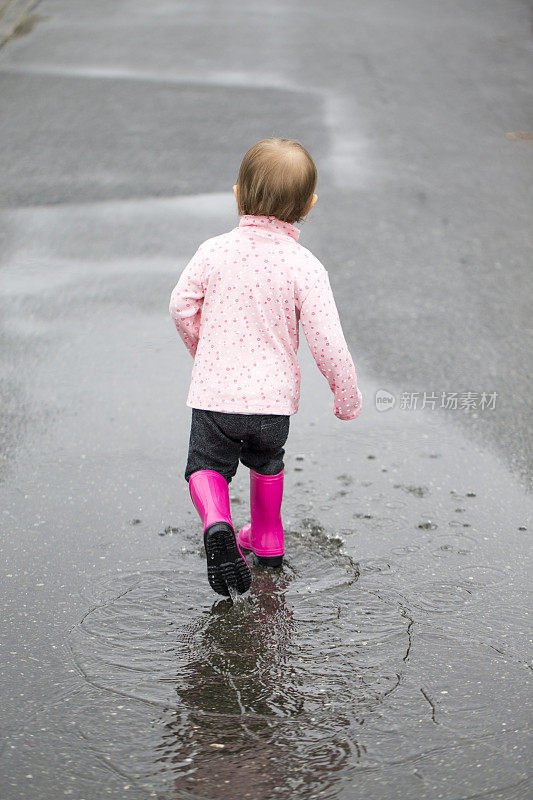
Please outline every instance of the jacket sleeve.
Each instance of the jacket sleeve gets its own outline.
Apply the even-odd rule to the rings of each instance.
[[[200,247],[182,272],[177,284],[173,290],[170,299],[169,312],[175,324],[177,330],[189,352],[194,357],[198,346],[201,318],[201,313],[205,290],[204,281],[204,263]]]
[[[331,288],[328,273],[324,270],[306,296],[300,310],[300,320],[309,346],[319,369],[327,380],[334,395],[334,415],[342,420],[349,420],[358,417],[362,408],[362,397],[357,385],[356,371],[344,337],[337,309]]]

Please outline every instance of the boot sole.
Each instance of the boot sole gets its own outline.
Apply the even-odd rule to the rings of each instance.
[[[236,590],[239,594],[243,594],[250,588],[252,580],[251,572],[238,547],[234,531],[230,524],[225,522],[218,522],[208,527],[204,534],[204,542],[207,558],[207,567],[208,581],[215,592],[226,597],[230,597],[230,589]]]

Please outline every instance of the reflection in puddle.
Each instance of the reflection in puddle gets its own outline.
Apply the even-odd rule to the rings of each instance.
[[[159,791],[189,789],[191,797],[219,798],[223,787],[238,798],[307,797],[319,790],[332,798],[337,780],[365,758],[365,747],[358,741],[363,723],[398,685],[408,650],[410,621],[400,606],[382,600],[369,581],[359,581],[359,568],[341,551],[339,540],[328,540],[319,528],[309,524],[305,537],[288,534],[289,558],[282,570],[255,569],[252,591],[234,605],[225,599],[207,609],[208,588],[199,551],[184,555],[175,569],[137,573],[100,587],[102,600],[70,634],[75,662],[98,697],[98,703],[85,705],[77,721],[81,735],[116,768],[139,786]],[[110,741],[109,717],[112,713],[115,723]],[[108,714],[102,713],[101,703],[110,707]]]

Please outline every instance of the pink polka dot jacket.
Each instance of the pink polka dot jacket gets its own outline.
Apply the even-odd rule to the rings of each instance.
[[[180,336],[194,359],[187,406],[232,413],[293,414],[297,412],[300,392],[300,371],[297,358],[300,322],[318,367],[327,380],[334,395],[334,413],[339,419],[348,420],[358,416],[363,405],[354,365],[346,344],[326,269],[312,253],[298,243],[299,228],[272,217],[242,215],[238,227],[204,242],[184,269],[171,295],[169,310]]]

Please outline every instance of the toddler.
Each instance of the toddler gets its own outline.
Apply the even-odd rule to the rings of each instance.
[[[298,411],[300,376],[297,355],[300,322],[315,360],[334,394],[334,414],[343,421],[358,417],[362,403],[353,362],[344,339],[326,268],[298,241],[300,230],[293,224],[304,218],[316,202],[317,171],[311,156],[297,141],[273,137],[256,143],[244,156],[234,188],[240,219],[237,228],[203,242],[183,271],[171,295],[170,312],[180,336],[194,359],[187,405],[193,407],[186,475],[193,503],[202,519],[209,581],[215,592],[225,596],[244,592],[251,586],[251,573],[242,552],[252,551],[260,563],[279,567],[284,553],[284,536],[280,510],[283,492],[284,456],[290,416]],[[250,471],[250,499],[251,521],[235,535],[230,511],[228,486],[241,461]]]

